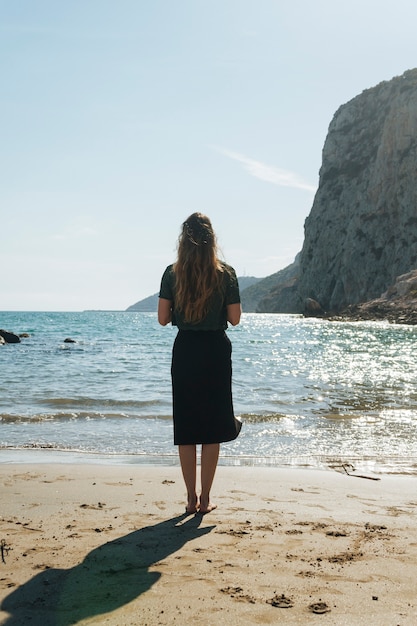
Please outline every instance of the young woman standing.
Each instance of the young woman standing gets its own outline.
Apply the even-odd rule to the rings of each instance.
[[[209,218],[201,213],[194,213],[183,223],[178,245],[177,261],[167,267],[162,277],[158,308],[158,322],[164,326],[171,322],[179,328],[174,342],[171,368],[173,399],[174,445],[178,445],[180,461],[187,492],[187,513],[208,513],[217,507],[210,500],[210,492],[218,462],[220,443],[235,439],[240,432],[241,424],[234,416],[231,384],[232,371],[231,358],[231,343],[225,332],[228,324],[237,325],[242,317],[238,282],[233,268],[219,259],[216,238]],[[198,498],[196,489],[197,444],[201,444],[201,492]]]

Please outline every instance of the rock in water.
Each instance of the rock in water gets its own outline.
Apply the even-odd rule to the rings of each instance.
[[[21,341],[20,340],[19,336],[13,333],[0,329],[0,335],[4,340],[5,343],[18,343]]]

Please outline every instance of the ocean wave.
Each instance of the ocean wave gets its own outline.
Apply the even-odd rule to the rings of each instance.
[[[295,416],[289,416],[286,414],[280,413],[262,412],[260,413],[240,413],[239,416],[243,423],[257,424],[262,423],[277,423],[289,417],[297,417]]]
[[[83,411],[75,411],[71,412],[45,413],[39,413],[31,415],[23,414],[0,414],[0,421],[6,424],[21,423],[60,422],[74,421],[78,420],[83,421],[112,419],[110,420],[140,419],[149,420],[153,419],[164,420],[172,420],[172,415],[165,414],[139,415],[135,413],[131,414],[120,412],[105,412]]]
[[[69,398],[67,397],[54,397],[40,400],[42,404],[47,406],[56,407],[66,406],[83,407],[98,405],[105,407],[123,407],[140,408],[152,406],[157,406],[161,404],[160,399],[136,400],[110,399],[112,398],[96,398],[83,396]]]

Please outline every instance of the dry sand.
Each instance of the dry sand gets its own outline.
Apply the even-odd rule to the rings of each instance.
[[[417,476],[381,476],[379,481],[332,471],[250,467],[218,467],[212,496],[219,508],[207,515],[184,515],[184,487],[178,467],[130,465],[4,464],[0,466],[0,529],[1,552],[0,573],[1,625],[67,626],[71,624],[146,625],[242,625],[263,624],[415,626],[417,622]]]

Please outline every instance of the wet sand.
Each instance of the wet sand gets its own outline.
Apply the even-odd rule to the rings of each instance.
[[[219,507],[208,515],[185,515],[185,490],[179,467],[130,465],[0,464],[0,592],[2,625],[68,626],[72,624],[144,625],[183,625],[300,624],[406,626],[417,624],[417,476],[347,475],[342,468],[327,471],[254,467],[219,467],[213,488],[213,500]]]

